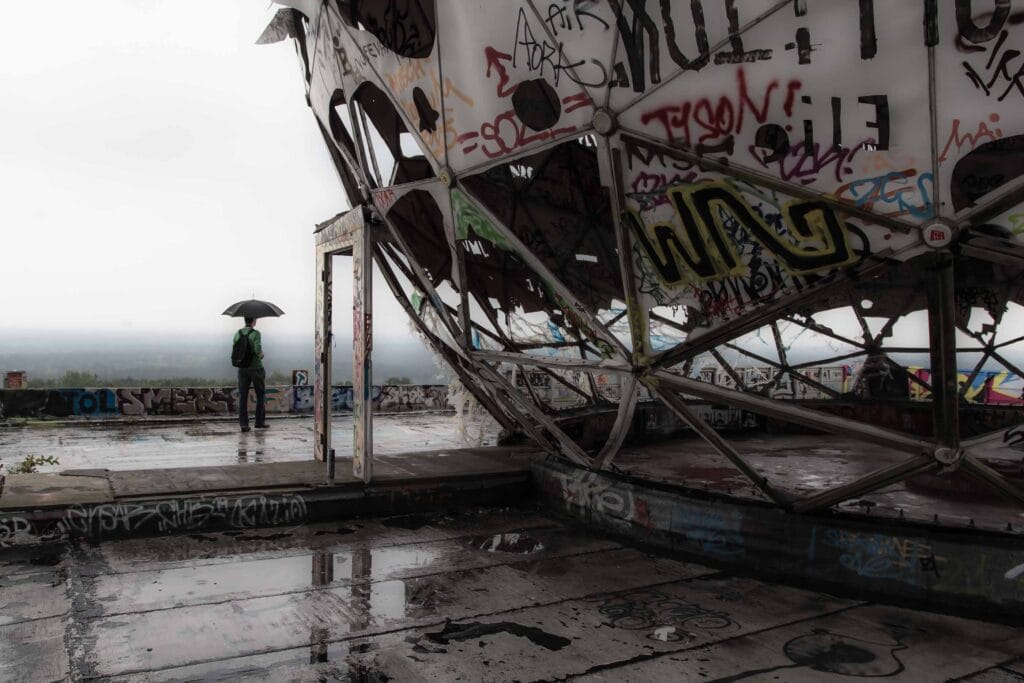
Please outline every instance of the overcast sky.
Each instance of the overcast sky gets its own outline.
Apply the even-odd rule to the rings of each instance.
[[[254,43],[274,11],[268,3],[255,0],[106,0],[99,2],[4,3],[4,36],[0,44],[0,260],[0,335],[42,331],[145,333],[166,328],[192,334],[232,330],[237,322],[218,315],[228,304],[254,295],[276,302],[288,315],[265,325],[279,333],[311,334],[313,318],[313,226],[348,207],[306,100],[301,75],[291,41],[259,47]],[[376,314],[377,335],[405,334],[406,321]]]

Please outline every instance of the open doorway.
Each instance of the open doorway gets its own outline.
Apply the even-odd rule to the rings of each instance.
[[[351,360],[351,401],[353,416],[352,476],[368,483],[372,477],[373,432],[372,427],[372,239],[362,208],[356,208],[319,226],[316,235],[316,259],[317,263],[314,386],[314,456],[325,464],[328,481],[333,481],[335,472],[334,450],[332,446],[331,421],[333,406],[333,283],[336,267],[347,261],[351,266],[352,353]],[[337,259],[347,255],[349,259]]]

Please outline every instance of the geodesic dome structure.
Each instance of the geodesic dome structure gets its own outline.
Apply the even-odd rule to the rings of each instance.
[[[364,209],[375,235],[374,261],[425,337],[495,419],[582,466],[610,468],[643,400],[657,400],[745,474],[764,496],[796,510],[816,510],[924,472],[960,470],[1006,496],[1024,502],[1021,490],[982,460],[987,448],[1005,446],[1020,412],[1019,389],[998,390],[993,382],[1019,378],[1024,289],[1024,106],[1023,9],[1005,0],[905,3],[786,0],[493,0],[293,1],[278,12],[260,42],[294,38],[312,107],[351,204]],[[880,446],[906,457],[850,482],[798,499],[780,493],[700,411],[707,404]],[[561,409],[611,415],[598,448],[566,429]]]

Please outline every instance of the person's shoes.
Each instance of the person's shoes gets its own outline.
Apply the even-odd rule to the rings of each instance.
[[[245,433],[250,431],[250,428],[246,426],[247,427],[242,427],[240,428],[241,432]]]
[[[266,424],[258,424],[254,426],[256,427],[254,428],[263,430],[264,429],[268,429],[270,425],[265,423]]]

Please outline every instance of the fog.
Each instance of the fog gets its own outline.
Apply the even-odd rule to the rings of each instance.
[[[230,380],[236,373],[230,362],[231,336],[176,334],[171,330],[157,336],[152,334],[86,335],[42,333],[32,334],[26,332],[0,335],[0,371],[26,370],[30,381],[60,378],[68,370],[93,373],[103,378],[130,378],[156,380],[183,377]],[[447,372],[437,366],[432,355],[416,337],[392,338],[379,339],[374,350],[374,378],[378,383],[389,377],[407,377],[414,383],[447,383]],[[313,340],[293,335],[275,334],[271,323],[261,325],[265,355],[264,363],[268,373],[280,372],[288,374],[295,369],[313,370]],[[351,335],[337,336],[334,341],[334,381],[339,384],[351,379]]]

